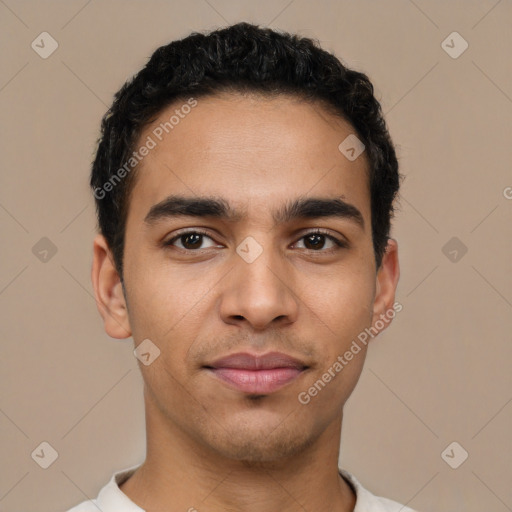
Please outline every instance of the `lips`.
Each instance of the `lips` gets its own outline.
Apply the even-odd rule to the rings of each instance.
[[[221,380],[230,387],[246,393],[264,395],[274,392],[293,381],[309,367],[297,359],[282,353],[272,352],[259,356],[246,353],[238,353],[217,360],[205,366],[211,375]]]

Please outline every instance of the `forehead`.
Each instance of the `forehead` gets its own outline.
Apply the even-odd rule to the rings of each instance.
[[[365,152],[352,162],[338,148],[347,137],[355,135],[355,130],[347,121],[330,113],[319,103],[306,102],[291,96],[268,97],[257,94],[221,94],[189,100],[177,101],[160,113],[157,119],[144,129],[139,139],[138,148],[145,144],[153,147],[137,166],[135,184],[131,195],[129,217],[144,219],[150,208],[170,195],[203,196],[221,197],[247,211],[248,203],[258,215],[270,214],[269,203],[286,202],[300,196],[340,197],[357,206],[366,218],[370,213],[368,182],[368,162]]]

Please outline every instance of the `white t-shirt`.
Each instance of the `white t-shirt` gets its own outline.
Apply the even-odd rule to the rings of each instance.
[[[68,512],[146,512],[134,503],[120,490],[119,486],[131,476],[139,466],[137,465],[114,473],[110,481],[101,489],[97,498],[93,500],[85,501],[67,511]],[[340,472],[344,477],[352,486],[356,495],[356,504],[353,512],[415,512],[415,511],[396,502],[391,500],[373,495],[361,485],[357,479],[346,471],[341,469]]]

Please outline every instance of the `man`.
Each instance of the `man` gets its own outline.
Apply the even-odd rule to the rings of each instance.
[[[144,69],[121,88],[104,120],[91,178],[101,232],[94,240],[92,278],[98,306],[107,332],[113,338],[133,337],[144,381],[147,440],[147,458],[141,465],[116,472],[95,500],[79,504],[72,512],[187,511],[335,511],[344,512],[411,511],[395,502],[372,495],[352,475],[338,467],[343,408],[361,374],[369,340],[388,325],[401,305],[394,300],[399,274],[397,242],[389,237],[393,203],[400,184],[396,155],[371,84],[365,75],[349,69],[310,40],[242,23],[204,35],[196,34],[157,49]]]

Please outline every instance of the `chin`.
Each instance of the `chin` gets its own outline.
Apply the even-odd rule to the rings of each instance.
[[[245,427],[235,430],[231,429],[220,434],[209,444],[213,449],[226,458],[247,463],[262,463],[282,461],[301,453],[314,443],[315,439],[311,433],[299,432],[295,429],[286,428],[282,427],[263,429],[259,426],[253,429]]]

